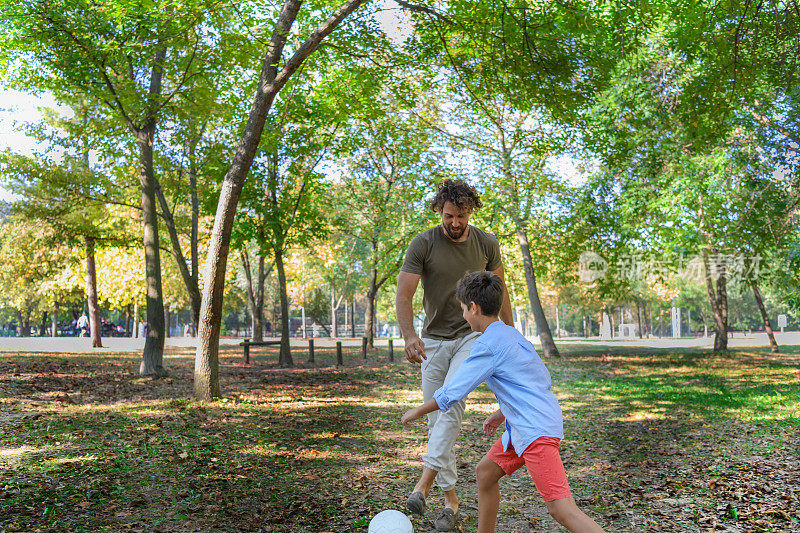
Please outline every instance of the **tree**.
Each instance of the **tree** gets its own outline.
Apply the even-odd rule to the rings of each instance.
[[[33,222],[18,216],[12,216],[0,225],[0,291],[3,295],[2,304],[13,312],[17,320],[20,336],[29,336],[31,332],[31,321],[37,311],[47,313],[51,308],[52,283],[60,271],[76,260],[75,251],[61,239],[57,238],[57,231],[53,226],[42,221]]]
[[[514,235],[522,255],[529,305],[535,319],[543,350],[546,355],[553,356],[558,354],[540,298],[528,232],[537,222],[535,218],[549,217],[546,207],[559,190],[558,180],[545,166],[549,158],[560,151],[564,141],[547,125],[542,123],[540,115],[535,112],[521,111],[513,106],[501,95],[493,95],[486,92],[481,79],[474,80],[462,75],[460,68],[456,66],[453,82],[448,92],[429,102],[435,108],[425,116],[446,116],[445,125],[439,126],[427,121],[429,125],[436,128],[445,142],[459,152],[472,152],[473,158],[464,166],[466,171],[479,172],[490,213],[483,217],[490,219],[495,226],[507,224]],[[545,241],[546,233],[536,233],[536,241]]]
[[[218,194],[218,187],[213,177],[224,172],[224,162],[229,146],[235,142],[235,126],[239,117],[246,112],[245,103],[252,89],[247,68],[247,60],[256,50],[256,44],[251,41],[243,21],[232,23],[228,20],[220,28],[220,46],[211,49],[205,54],[202,67],[193,73],[179,101],[172,100],[168,106],[170,121],[160,131],[161,148],[157,154],[156,163],[161,170],[156,190],[161,216],[168,233],[170,245],[166,248],[174,259],[189,298],[194,336],[198,329],[202,296],[200,290],[199,257],[201,217],[211,216]]]
[[[245,289],[250,307],[252,323],[252,336],[254,342],[263,342],[265,282],[272,270],[274,263],[265,268],[266,258],[264,254],[258,252],[253,256],[245,245],[238,245],[240,256],[240,261],[245,277],[246,285]],[[253,263],[254,258],[257,262],[257,270]]]
[[[138,303],[144,301],[146,287],[145,270],[138,248],[131,246],[114,246],[101,249],[97,255],[97,262],[99,269],[103,274],[98,280],[98,297],[113,309],[125,310],[127,315],[126,324],[126,330],[130,317],[134,320],[132,336],[138,335],[137,327],[138,317]]]
[[[543,194],[555,190],[555,177],[544,169],[548,158],[568,148],[562,125],[575,120],[577,112],[603,81],[608,62],[604,55],[608,47],[594,46],[605,39],[603,31],[596,28],[609,15],[607,11],[578,2],[565,9],[563,5],[530,6],[526,3],[507,4],[447,2],[442,12],[400,1],[403,6],[417,13],[415,25],[419,33],[418,46],[421,55],[436,62],[439,76],[449,92],[438,99],[438,109],[425,115],[444,116],[445,127],[439,129],[456,150],[473,152],[481,169],[486,192],[497,190],[495,212],[509,221],[522,255],[529,303],[535,318],[544,353],[558,355],[542,305],[530,250],[529,229],[533,218],[547,216],[542,207],[547,201]],[[535,234],[535,241],[546,240],[546,234]]]
[[[147,286],[146,294],[148,331],[140,367],[140,375],[158,377],[166,375],[163,365],[164,331],[164,315],[156,195],[157,182],[153,162],[153,148],[158,120],[168,102],[178,97],[202,51],[215,48],[212,24],[203,24],[208,7],[201,2],[141,4],[110,1],[101,3],[37,0],[23,3],[4,1],[0,9],[5,39],[6,72],[16,85],[32,90],[51,90],[59,100],[69,101],[75,93],[81,94],[90,102],[104,105],[109,118],[125,126],[137,143]]]
[[[278,279],[282,322],[279,362],[282,366],[293,366],[289,342],[289,301],[285,265],[285,258],[292,246],[302,246],[325,230],[320,200],[322,193],[319,173],[315,170],[327,151],[325,140],[330,138],[332,132],[325,126],[326,118],[331,116],[320,103],[311,98],[312,87],[295,87],[283,107],[283,112],[272,116],[263,144],[263,157],[254,162],[251,178],[242,197],[242,210],[237,232],[243,235],[242,241],[254,240],[259,248],[259,256],[272,256]]]
[[[436,180],[441,171],[440,155],[432,149],[429,127],[409,112],[385,110],[382,115],[355,124],[347,132],[350,148],[344,173],[335,188],[337,226],[340,232],[351,236],[361,243],[364,250],[363,273],[367,280],[365,320],[365,335],[369,347],[374,348],[375,311],[378,293],[388,280],[395,278],[400,269],[407,244],[431,217],[422,200],[423,194]]]
[[[8,153],[4,154],[0,171],[4,183],[23,197],[12,206],[13,211],[35,222],[45,219],[58,233],[62,242],[83,248],[85,263],[85,287],[92,347],[102,347],[95,260],[96,248],[125,242],[130,238],[126,230],[124,214],[108,209],[104,204],[87,199],[90,194],[98,194],[114,189],[109,179],[90,169],[89,164],[88,135],[85,130],[86,108],[78,107],[74,120],[60,122],[66,130],[83,128],[83,135],[62,145],[62,149],[77,148],[80,155],[72,154],[68,151],[63,154],[64,161],[60,164],[38,157],[29,157]]]
[[[741,267],[733,262],[743,249],[753,251],[783,231],[767,236],[771,229],[782,225],[796,205],[787,189],[776,182],[768,156],[757,149],[752,133],[732,116],[719,116],[714,109],[695,105],[696,93],[693,88],[704,67],[674,52],[664,34],[656,31],[650,41],[635,54],[620,63],[613,85],[599,96],[590,114],[589,144],[598,150],[621,191],[616,200],[630,226],[642,229],[639,239],[652,238],[648,248],[701,254],[707,292],[716,327],[715,350],[727,350],[728,311],[727,286],[730,278],[741,274]]]
[[[224,178],[209,245],[206,278],[203,291],[199,336],[194,375],[196,396],[203,401],[220,395],[218,375],[218,358],[221,311],[228,252],[236,209],[245,179],[255,158],[267,118],[275,98],[303,63],[317,48],[323,39],[337,28],[342,21],[366,0],[349,0],[341,4],[331,16],[318,25],[285,61],[279,70],[288,36],[301,8],[300,0],[286,0],[277,19],[263,60],[257,89],[247,122],[237,147],[236,154]]]

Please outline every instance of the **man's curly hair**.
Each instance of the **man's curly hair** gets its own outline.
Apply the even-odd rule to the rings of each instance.
[[[469,212],[482,207],[482,202],[476,189],[464,181],[460,180],[446,179],[439,185],[437,193],[431,202],[431,208],[436,212],[441,213],[445,203],[449,201],[455,205],[459,210]]]

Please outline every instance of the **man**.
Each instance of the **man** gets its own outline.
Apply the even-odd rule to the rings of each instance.
[[[80,330],[79,337],[87,337],[89,330],[89,322],[88,318],[84,312],[79,318],[77,322],[77,326]]]
[[[461,180],[444,180],[430,205],[441,217],[441,224],[417,235],[409,246],[398,279],[396,302],[397,317],[405,342],[405,352],[408,362],[421,364],[423,401],[431,400],[434,392],[448,382],[469,354],[472,343],[479,334],[471,331],[455,295],[456,283],[468,272],[487,270],[505,278],[498,241],[494,236],[469,225],[469,216],[483,205],[476,190]],[[423,458],[423,472],[407,501],[407,509],[418,514],[425,514],[425,503],[434,479],[444,492],[446,505],[433,523],[438,531],[454,530],[458,517],[458,498],[455,493],[457,477],[455,456],[453,447],[461,427],[465,403],[461,401],[445,413],[435,412],[428,414],[428,446]],[[426,317],[420,338],[414,330],[412,300],[421,279],[423,288],[423,306]],[[513,326],[510,301],[504,286],[503,304],[499,316],[506,324]]]

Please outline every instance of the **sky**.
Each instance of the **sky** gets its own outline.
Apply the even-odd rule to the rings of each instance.
[[[49,93],[40,97],[11,89],[0,88],[0,150],[12,149],[17,152],[30,155],[36,145],[36,141],[17,129],[24,124],[38,121],[41,116],[39,108],[44,107],[57,108],[58,104]]]
[[[53,99],[52,95],[36,96],[0,86],[0,152],[10,149],[15,152],[25,155],[32,155],[37,146],[37,141],[27,135],[20,129],[27,123],[37,122],[41,117],[39,109],[43,107],[58,108],[58,103]],[[0,201],[12,201],[19,197],[0,187]]]

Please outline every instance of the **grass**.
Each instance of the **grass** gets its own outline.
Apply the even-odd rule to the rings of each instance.
[[[345,367],[335,367],[335,351],[318,349],[314,366],[296,354],[297,369],[278,369],[274,348],[252,349],[252,365],[244,365],[240,350],[221,348],[222,400],[201,405],[191,399],[192,351],[171,348],[164,361],[172,376],[159,382],[137,378],[138,353],[89,354],[0,354],[0,532],[23,531],[365,531],[369,518],[384,508],[400,508],[417,475],[425,443],[423,422],[408,431],[398,424],[400,414],[420,400],[418,372],[405,362],[389,362],[386,352],[373,352],[365,362],[358,349],[345,353]],[[577,503],[609,531],[800,531],[800,453],[800,359],[798,347],[785,347],[786,356],[751,350],[715,355],[704,351],[623,349],[601,350],[562,345],[563,357],[546,359],[564,415],[565,431],[562,454]],[[494,440],[480,433],[481,420],[495,408],[490,391],[484,387],[471,394],[458,447],[463,531],[474,531],[477,517],[473,469]],[[503,481],[498,531],[562,531],[547,515],[529,477],[519,473]],[[431,511],[424,519],[414,518],[416,531],[430,531]],[[429,507],[438,508],[441,496],[434,492]]]

